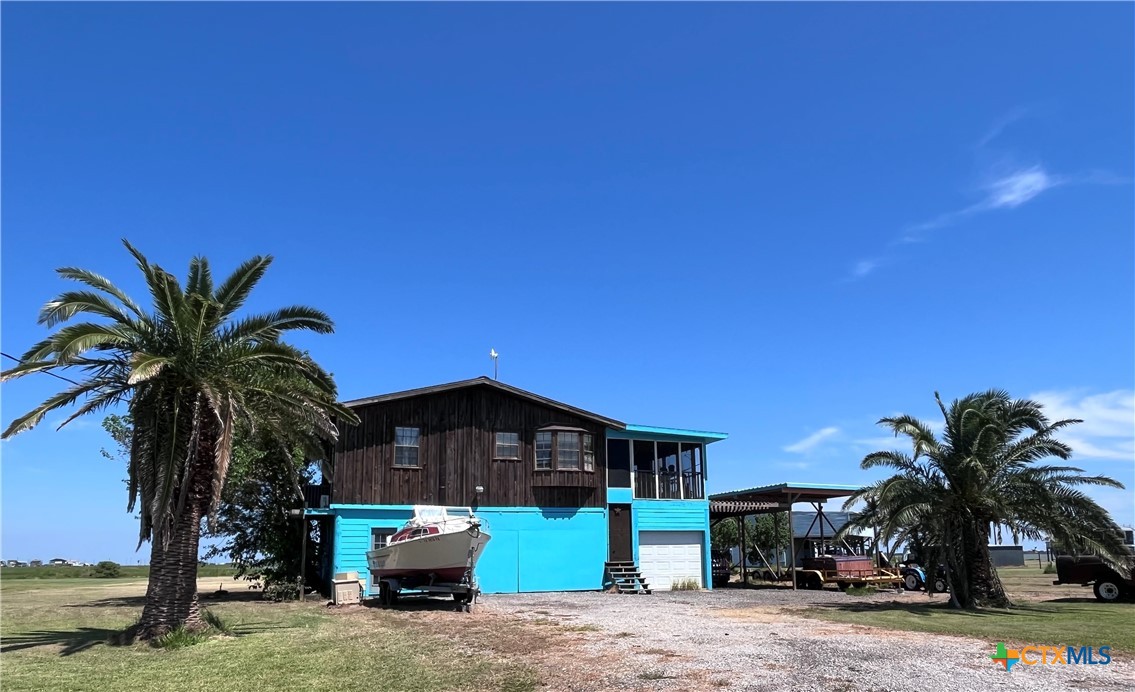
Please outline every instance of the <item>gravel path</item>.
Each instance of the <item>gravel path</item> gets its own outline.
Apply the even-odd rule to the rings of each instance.
[[[487,612],[509,615],[579,633],[580,656],[567,655],[554,663],[552,689],[578,690],[635,689],[682,690],[833,690],[860,691],[1017,690],[1037,692],[1048,690],[1135,690],[1135,669],[1130,662],[1116,661],[1106,666],[1020,666],[1008,674],[988,658],[993,651],[989,642],[967,638],[870,628],[868,615],[861,626],[826,622],[794,616],[787,608],[830,602],[846,603],[848,596],[834,591],[813,592],[720,590],[711,592],[661,592],[648,596],[589,593],[557,593],[485,596],[480,603]],[[878,594],[871,600],[907,600],[915,595]]]

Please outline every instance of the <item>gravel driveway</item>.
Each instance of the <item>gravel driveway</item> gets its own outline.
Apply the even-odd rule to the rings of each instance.
[[[982,690],[1135,690],[1135,669],[1130,662],[1118,661],[1106,666],[1020,666],[1008,674],[990,659],[990,642],[960,637],[889,631],[870,627],[867,616],[863,625],[838,624],[799,617],[786,609],[826,602],[846,603],[848,596],[835,591],[727,590],[708,592],[661,592],[646,596],[593,593],[556,593],[484,596],[481,602],[487,612],[513,616],[578,634],[579,656],[565,655],[554,664],[552,687],[567,690],[645,689],[694,690],[698,689],[895,691]],[[879,594],[869,598],[881,600],[908,599],[914,595]]]

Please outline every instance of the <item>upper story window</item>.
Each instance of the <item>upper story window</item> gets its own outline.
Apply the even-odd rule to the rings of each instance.
[[[581,465],[580,454],[580,437],[579,433],[569,432],[560,432],[557,436],[558,449],[557,450],[557,468],[560,470],[579,470]]]
[[[420,432],[418,427],[395,427],[395,457],[394,466],[415,467],[419,466],[419,448]]]
[[[592,435],[578,430],[566,430],[537,431],[536,436],[536,463],[534,467],[538,470],[582,471],[595,472],[595,462],[594,439]]]
[[[519,433],[501,432],[495,433],[495,442],[494,459],[511,460],[520,459],[520,438]]]
[[[535,448],[536,452],[536,461],[535,466],[537,470],[552,470],[552,456],[553,434],[549,432],[537,432]]]

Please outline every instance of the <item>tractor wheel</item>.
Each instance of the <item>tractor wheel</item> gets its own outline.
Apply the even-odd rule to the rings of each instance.
[[[921,589],[923,585],[917,574],[911,573],[907,573],[903,578],[905,590],[916,591]]]
[[[940,593],[947,593],[949,589],[948,588],[948,584],[945,578],[939,577],[934,580],[934,584],[933,584],[935,592]]]
[[[838,587],[841,592],[846,592],[850,585],[847,581],[840,581],[836,583]]]

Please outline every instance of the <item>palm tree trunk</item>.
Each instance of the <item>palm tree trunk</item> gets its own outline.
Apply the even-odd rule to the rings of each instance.
[[[1004,608],[1011,605],[993,565],[988,546],[988,522],[977,521],[967,533],[965,540],[965,559],[968,568],[970,604],[968,607],[995,607]]]
[[[208,456],[198,453],[190,463],[194,465],[189,478],[191,485],[185,504],[173,523],[168,544],[164,548],[160,539],[152,542],[150,573],[144,609],[138,627],[138,636],[142,639],[155,638],[180,627],[192,630],[204,628],[205,624],[201,618],[197,590],[197,576],[201,520],[207,507],[209,488],[209,478],[213,456],[210,443]]]

